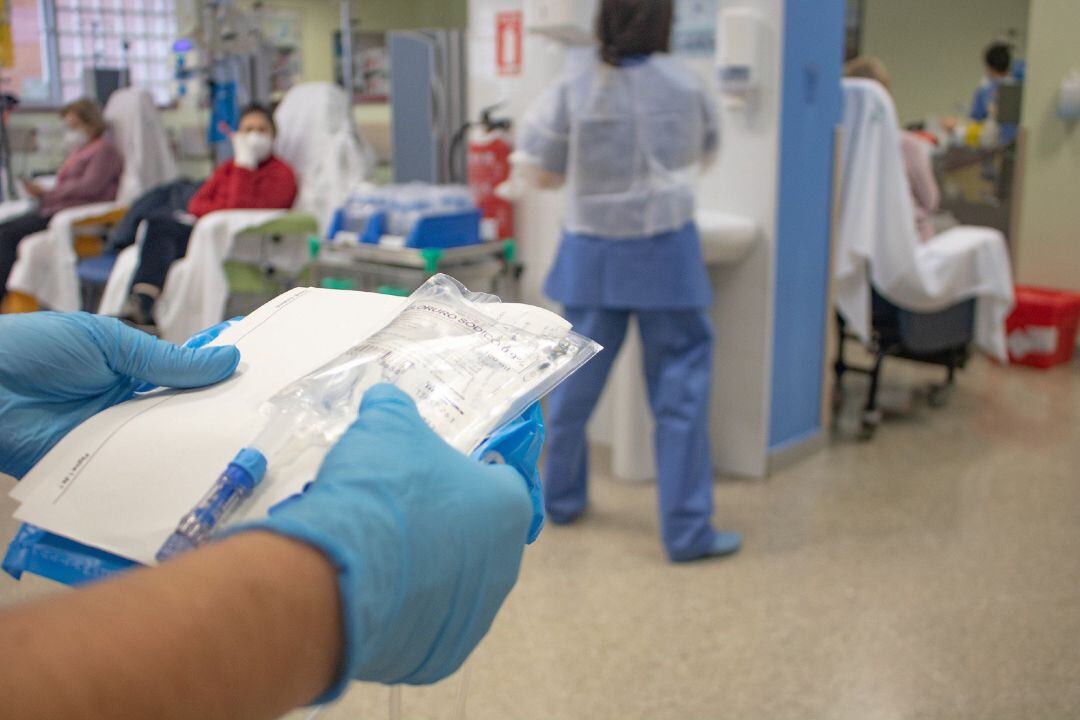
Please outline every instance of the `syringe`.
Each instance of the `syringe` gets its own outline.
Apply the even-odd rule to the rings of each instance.
[[[156,555],[157,562],[163,562],[173,556],[193,549],[205,543],[222,523],[229,518],[265,477],[267,462],[266,458],[258,449],[244,448],[236,456],[197,505],[181,519],[176,529],[163,545]]]
[[[288,441],[300,417],[295,414],[279,412],[268,420],[263,430],[253,442],[238,453],[195,507],[181,518],[176,529],[155,556],[159,563],[175,555],[194,549],[208,541],[217,529],[229,520],[265,477],[269,457],[278,452]]]

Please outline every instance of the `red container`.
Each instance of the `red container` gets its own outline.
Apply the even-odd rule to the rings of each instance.
[[[1016,291],[1016,307],[1006,322],[1010,362],[1041,368],[1047,368],[1070,361],[1074,352],[1080,320],[1080,294],[1028,286],[1017,286]]]

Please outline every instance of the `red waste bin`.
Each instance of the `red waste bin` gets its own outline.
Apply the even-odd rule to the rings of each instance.
[[[1080,294],[1069,292],[1029,286],[1017,286],[1016,291],[1016,307],[1006,323],[1010,358],[1012,363],[1042,368],[1047,368],[1070,361],[1074,353],[1080,316]]]

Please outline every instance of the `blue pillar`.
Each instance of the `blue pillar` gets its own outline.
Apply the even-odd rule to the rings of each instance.
[[[769,442],[770,454],[811,440],[822,432],[820,417],[828,284],[834,131],[841,118],[841,79],[843,54],[844,0],[785,0],[781,105],[780,171],[777,236]]]

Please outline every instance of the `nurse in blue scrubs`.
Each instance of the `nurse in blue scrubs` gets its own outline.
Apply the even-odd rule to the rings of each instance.
[[[670,560],[678,562],[734,553],[742,542],[737,534],[715,530],[711,523],[713,499],[708,427],[713,334],[707,310],[713,298],[694,220],[694,184],[701,167],[718,151],[719,133],[716,108],[696,75],[667,54],[673,19],[673,0],[603,0],[597,21],[600,58],[570,72],[539,98],[524,120],[518,147],[540,168],[541,185],[567,184],[568,206],[559,254],[544,287],[547,296],[562,304],[575,329],[601,343],[606,349],[553,393],[549,407],[545,499],[548,516],[555,523],[570,523],[586,511],[588,452],[585,429],[624,338],[631,315],[636,317],[642,336],[648,393],[654,418],[662,538]]]
[[[1018,76],[1014,71],[1011,47],[1003,43],[995,43],[987,48],[984,55],[984,60],[986,76],[984,81],[976,90],[973,97],[970,118],[981,123],[989,119],[996,113],[996,105],[1000,87],[1005,84],[1022,80],[1022,75]],[[1016,139],[1019,130],[1015,123],[1002,123],[1000,141],[1002,145],[1008,145]]]

